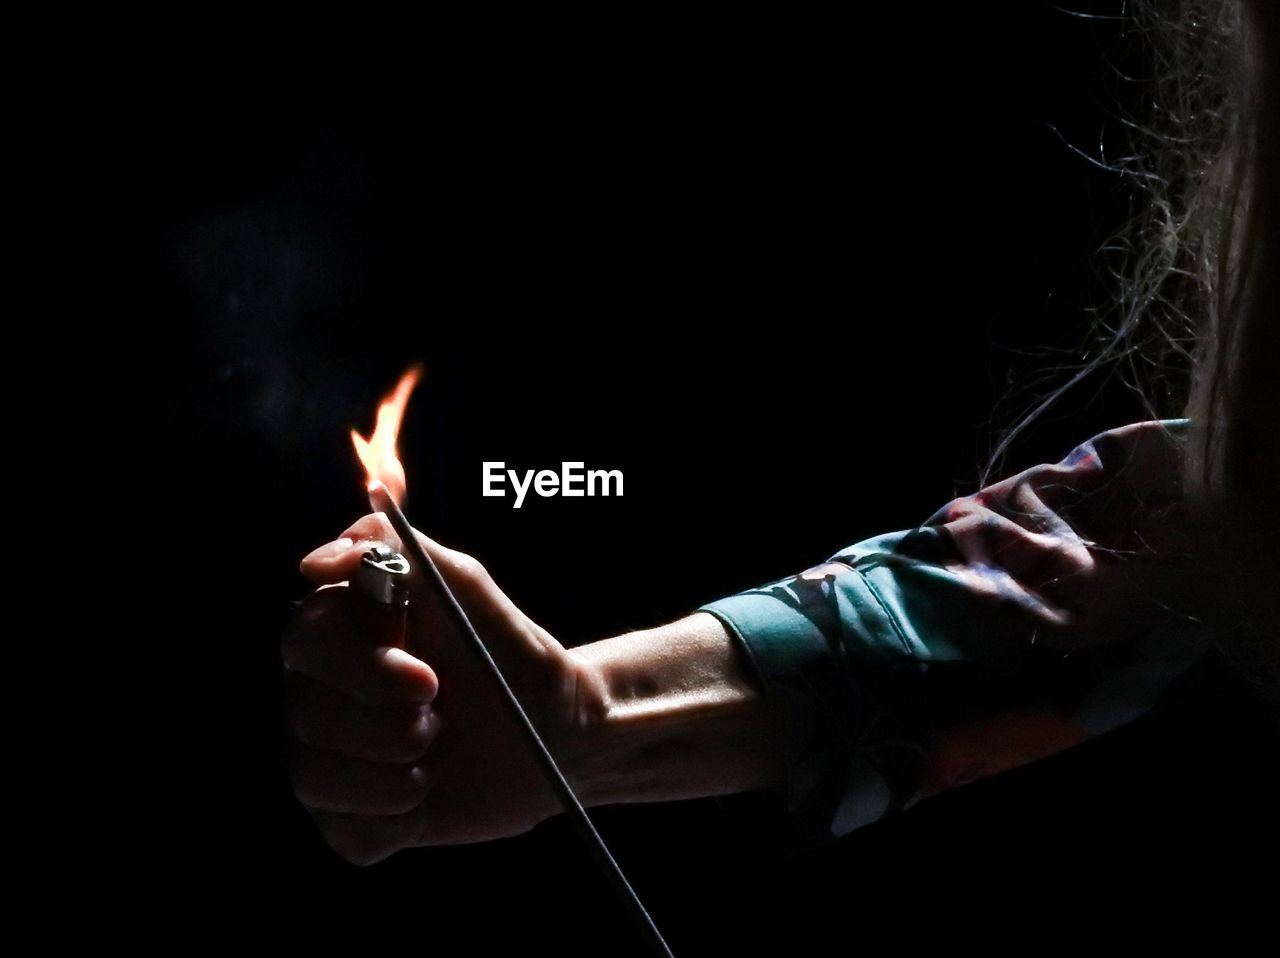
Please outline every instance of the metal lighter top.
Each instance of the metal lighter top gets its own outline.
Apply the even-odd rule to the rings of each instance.
[[[364,553],[354,582],[362,594],[381,605],[403,605],[407,600],[407,589],[409,564],[405,556],[380,545]]]

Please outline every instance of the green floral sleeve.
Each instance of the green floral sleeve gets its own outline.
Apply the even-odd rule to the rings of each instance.
[[[1209,638],[1195,613],[1197,586],[1179,488],[1186,420],[1135,423],[1094,437],[1057,464],[1040,465],[948,504],[920,526],[861,541],[802,573],[704,605],[741,642],[765,688],[794,688],[812,700],[821,718],[821,737],[813,751],[795,760],[786,789],[798,846],[837,837],[945,789],[1033,761],[1130,722],[1159,704],[1170,686],[1209,648]]]

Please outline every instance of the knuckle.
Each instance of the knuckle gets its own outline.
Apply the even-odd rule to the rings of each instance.
[[[488,579],[488,572],[479,560],[467,554],[461,553],[454,553],[451,559],[455,574],[464,585],[473,587],[483,585]]]
[[[387,752],[391,760],[402,763],[411,763],[419,760],[427,753],[434,735],[436,722],[430,709],[423,709],[421,713],[410,721],[401,726],[387,744]]]
[[[395,794],[387,794],[387,808],[385,814],[400,815],[413,811],[425,799],[429,789],[427,777],[424,770],[415,764],[399,767],[394,788],[387,790]]]

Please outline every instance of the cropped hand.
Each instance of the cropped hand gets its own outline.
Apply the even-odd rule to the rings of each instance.
[[[338,539],[318,548],[301,561],[302,572],[320,588],[302,603],[283,637],[282,649],[289,687],[289,722],[293,738],[292,775],[294,790],[334,850],[353,863],[372,864],[405,847],[479,841],[521,833],[558,811],[557,802],[495,682],[459,632],[434,588],[413,570],[404,650],[395,646],[385,610],[348,586],[365,552],[381,544],[399,551],[399,540],[384,514],[364,516]],[[590,718],[591,702],[599,700],[593,671],[517,608],[476,560],[417,534],[553,753]]]

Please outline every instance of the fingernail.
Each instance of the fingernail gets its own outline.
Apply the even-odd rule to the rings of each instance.
[[[330,559],[340,556],[352,548],[355,540],[347,537],[343,537],[318,547],[305,557],[304,562],[312,560]]]

